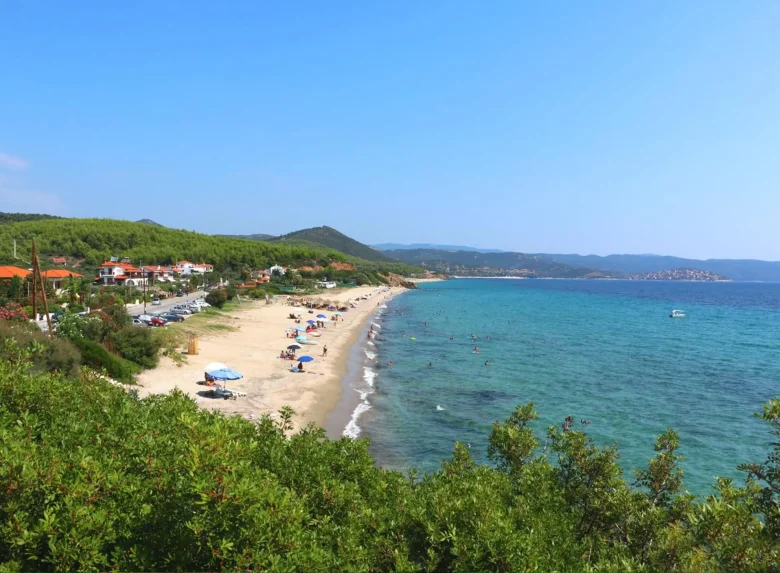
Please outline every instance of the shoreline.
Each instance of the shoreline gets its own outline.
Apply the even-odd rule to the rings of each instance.
[[[299,314],[304,322],[321,314],[332,316],[333,312],[316,310],[311,315],[306,307],[279,302],[267,306],[263,301],[246,303],[247,308],[208,318],[214,332],[199,338],[199,353],[188,357],[184,365],[178,366],[171,359],[162,357],[157,368],[143,372],[138,378],[138,389],[141,397],[157,394],[166,394],[177,388],[193,398],[200,408],[238,415],[253,420],[267,414],[276,417],[278,410],[287,404],[295,410],[294,424],[297,430],[312,422],[324,428],[329,415],[341,401],[348,357],[360,334],[379,304],[406,290],[400,287],[356,287],[342,292],[329,292],[305,298],[311,300],[327,298],[344,301],[351,298],[357,306],[343,313],[340,320],[320,330],[320,337],[311,339],[316,345],[303,345],[297,355],[311,355],[315,360],[306,364],[304,373],[290,372],[290,366],[296,363],[279,358],[280,351],[296,341],[285,337],[285,329],[294,323],[289,317],[290,313]],[[233,401],[207,397],[208,388],[203,383],[205,366],[211,362],[220,362],[244,374],[241,380],[227,382],[226,387],[247,394]],[[327,356],[322,358],[322,349],[325,344],[328,348]]]

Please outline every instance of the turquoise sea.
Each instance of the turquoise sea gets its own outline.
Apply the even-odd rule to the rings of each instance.
[[[743,479],[735,468],[740,462],[764,460],[769,449],[769,428],[753,416],[768,398],[780,395],[780,284],[752,283],[685,283],[681,282],[458,279],[424,285],[389,302],[374,319],[375,339],[362,342],[362,374],[351,383],[362,398],[346,433],[370,437],[372,453],[384,467],[429,471],[439,468],[441,460],[450,456],[455,440],[471,444],[474,457],[484,462],[492,422],[505,419],[517,404],[534,401],[541,418],[535,425],[541,438],[549,425],[560,424],[567,415],[590,422],[585,427],[599,444],[618,443],[626,479],[633,480],[630,470],[647,465],[655,437],[669,426],[679,431],[686,487],[699,496],[710,493],[716,475]],[[671,309],[685,309],[687,318],[669,319]]]

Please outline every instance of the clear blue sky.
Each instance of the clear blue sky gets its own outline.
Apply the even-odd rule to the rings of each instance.
[[[410,1],[356,2],[40,2],[4,0],[0,4],[0,210],[131,219],[148,217],[168,226],[212,233],[279,233],[326,223],[364,242],[427,242],[463,244],[529,252],[654,253],[698,257],[780,258],[780,2],[633,2]]]

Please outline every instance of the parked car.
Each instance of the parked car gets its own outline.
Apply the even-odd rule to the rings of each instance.
[[[171,312],[177,314],[182,315],[186,315],[194,313],[191,309],[183,305],[175,305],[171,310]]]
[[[132,320],[132,324],[136,326],[146,326],[146,323],[141,320],[137,318],[133,318]]]
[[[187,307],[188,308],[193,312],[191,313],[197,313],[201,311],[201,307],[200,307],[197,305],[192,304],[188,304]]]
[[[172,312],[167,312],[159,315],[159,317],[170,322],[182,322],[185,320],[183,316]]]
[[[156,316],[151,318],[150,322],[151,326],[160,327],[167,325],[167,321],[159,317]]]
[[[177,298],[178,297],[182,297],[184,296],[184,292],[180,291],[176,293]]]
[[[157,306],[161,305],[161,300],[158,298],[155,299],[154,298],[151,304],[155,306]]]

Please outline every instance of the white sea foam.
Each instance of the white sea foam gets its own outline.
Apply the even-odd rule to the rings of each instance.
[[[388,307],[386,304],[382,304],[380,307],[380,308],[385,309],[389,308]]]
[[[439,405],[437,405],[436,408],[437,411],[443,411],[446,409]]]
[[[369,386],[373,388],[374,384],[374,380],[377,375],[376,371],[369,367],[364,367],[364,374],[363,379]]]
[[[375,343],[374,343],[370,341],[368,341],[367,344],[372,346],[376,346]]]
[[[366,400],[357,405],[349,422],[343,431],[343,435],[352,438],[356,438],[361,434],[361,430],[357,423],[357,421],[363,413],[371,409],[370,403]]]
[[[381,329],[382,327],[378,324],[374,322],[370,323],[376,328]]]
[[[374,360],[377,356],[377,354],[366,349],[364,349],[364,352],[368,359],[370,360]]]

